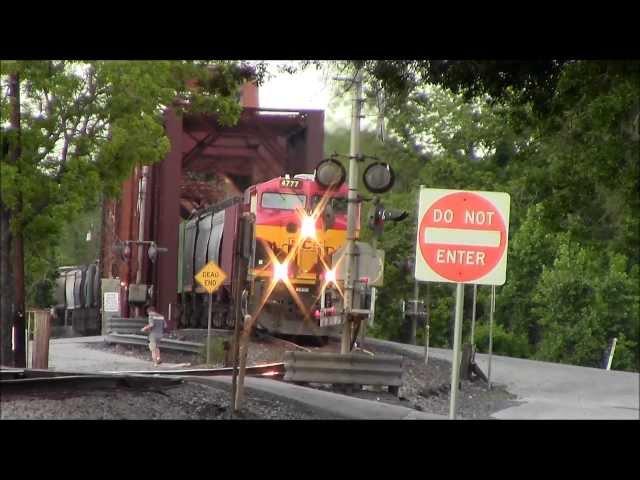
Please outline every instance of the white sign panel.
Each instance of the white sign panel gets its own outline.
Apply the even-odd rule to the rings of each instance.
[[[506,280],[506,274],[510,197],[507,193],[499,192],[466,191],[422,188],[420,192],[416,249],[415,278],[419,281],[478,284],[479,285],[503,285]]]
[[[103,295],[103,308],[104,312],[113,312],[120,313],[119,296],[119,292],[105,292]]]

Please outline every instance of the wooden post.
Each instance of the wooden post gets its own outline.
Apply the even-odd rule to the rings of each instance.
[[[236,245],[234,253],[234,277],[232,289],[233,315],[234,319],[233,352],[233,365],[232,386],[231,399],[232,413],[238,412],[238,405],[236,404],[237,396],[239,356],[240,354],[240,338],[242,317],[240,312],[241,308],[241,296],[247,273],[247,262],[243,257],[243,243],[244,237],[247,233],[242,215],[238,215]]]
[[[49,312],[47,311],[35,311],[34,334],[34,338],[32,356],[32,368],[39,369],[48,369],[49,347],[49,341],[51,330]]]
[[[471,367],[473,348],[470,343],[466,343],[463,347],[462,355],[462,359],[460,363],[460,376],[461,380],[470,380]]]
[[[241,341],[240,348],[240,361],[238,381],[236,393],[236,399],[235,406],[236,410],[240,410],[244,395],[244,383],[247,359],[251,333],[252,323],[252,317],[249,315],[244,315],[244,330],[240,340]]]

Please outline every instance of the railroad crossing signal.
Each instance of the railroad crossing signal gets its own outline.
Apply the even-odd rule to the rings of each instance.
[[[199,284],[210,294],[211,294],[220,288],[227,276],[225,273],[215,262],[211,261],[202,268],[195,277]]]
[[[469,283],[481,285],[503,285],[506,280],[506,269],[510,200],[508,193],[496,192],[478,192],[423,188],[420,192],[419,213],[419,224],[416,248],[415,279],[421,281],[460,283]]]

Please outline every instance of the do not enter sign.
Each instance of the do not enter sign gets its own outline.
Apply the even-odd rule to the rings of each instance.
[[[461,191],[423,188],[420,193],[419,218],[416,253],[415,279],[421,281],[467,283],[486,285],[503,285],[506,280],[506,267],[510,198],[507,193]]]

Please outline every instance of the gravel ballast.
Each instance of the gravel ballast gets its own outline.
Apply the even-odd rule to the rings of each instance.
[[[296,401],[285,401],[275,396],[251,390],[245,398],[241,412],[231,415],[230,397],[229,388],[213,386],[187,381],[177,386],[153,390],[125,390],[121,389],[63,390],[34,394],[8,394],[3,392],[0,401],[0,420],[16,419],[67,420],[223,420],[240,419],[251,420],[255,419],[268,420],[310,420],[335,419],[339,417],[323,412],[318,412]]]
[[[429,359],[428,365],[424,366],[424,361],[415,359],[404,355],[404,363],[403,384],[400,388],[398,396],[389,393],[381,388],[366,387],[362,390],[344,393],[351,396],[412,408],[416,410],[439,415],[448,416],[450,405],[451,363],[440,359]],[[456,419],[489,419],[493,413],[508,407],[519,404],[514,397],[502,386],[493,384],[489,391],[486,384],[480,380],[462,382],[462,387],[457,397]],[[373,350],[377,353],[394,354],[377,348]],[[330,391],[341,391],[339,387],[330,387]],[[324,389],[328,387],[317,387]]]
[[[398,396],[388,393],[385,387],[372,387],[366,386],[360,390],[347,390],[338,386],[312,384],[307,386],[318,389],[330,391],[368,400],[406,407],[418,411],[445,416],[449,415],[451,371],[451,365],[449,361],[431,357],[426,367],[421,355],[414,352],[364,343],[367,351],[380,354],[402,354],[404,362],[403,384],[400,388]],[[490,391],[483,380],[477,379],[473,381],[462,381],[462,389],[458,392],[457,419],[489,419],[495,412],[521,403],[502,386],[494,384]],[[251,340],[247,364],[252,365],[283,361],[284,351],[295,350],[297,346],[286,340],[262,335]],[[145,360],[149,362],[148,370],[154,370],[148,349],[143,346],[108,344],[101,342],[83,344],[81,348],[88,348],[100,350],[121,356]],[[164,363],[159,370],[170,369],[169,364],[199,368],[205,367],[201,356],[173,351],[167,351],[162,354]],[[306,343],[302,345],[305,350],[316,352],[339,352],[339,343],[331,340],[327,345],[321,346]],[[199,340],[205,336],[207,331],[190,333],[189,341]],[[212,367],[221,367],[223,362],[219,359]],[[247,398],[252,399],[259,392],[252,392]],[[111,369],[105,364],[105,370]]]

